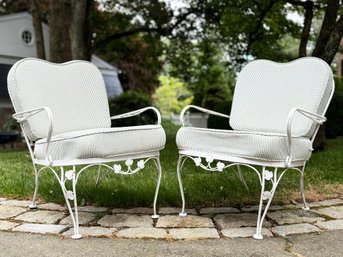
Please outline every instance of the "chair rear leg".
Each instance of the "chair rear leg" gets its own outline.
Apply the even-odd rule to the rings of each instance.
[[[96,188],[99,184],[101,179],[102,170],[100,169],[102,168],[101,165],[99,165],[97,178],[96,181]]]
[[[36,199],[38,191],[39,183],[39,170],[38,172],[37,168],[35,164],[33,164],[35,175],[35,185],[34,194],[32,199],[32,203],[28,206],[30,209],[36,209],[37,207],[36,203]]]
[[[157,213],[156,207],[158,196],[160,185],[162,174],[162,170],[159,157],[157,157],[154,161],[158,172],[158,176],[157,183],[155,191],[153,206],[153,210],[154,214],[150,217],[155,218],[159,218],[159,215]]]
[[[302,209],[305,210],[310,210],[310,209],[307,204],[305,197],[304,190],[304,177],[305,163],[300,173],[300,187],[301,197],[303,202],[303,206]]]
[[[249,191],[249,188],[241,171],[241,169],[240,165],[237,165],[237,169],[236,173],[242,184],[243,184],[247,191]]]
[[[179,214],[180,217],[186,217],[187,215],[187,213],[185,211],[185,201],[183,185],[182,183],[181,172],[183,161],[182,163],[183,156],[179,156],[177,167],[177,174],[178,180],[180,191],[182,203],[182,209],[180,213]]]

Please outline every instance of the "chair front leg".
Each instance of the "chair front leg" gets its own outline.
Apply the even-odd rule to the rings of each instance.
[[[160,185],[162,174],[162,170],[159,157],[156,157],[156,159],[153,159],[156,166],[156,168],[158,172],[158,176],[157,183],[155,191],[153,206],[153,210],[154,214],[151,217],[155,219],[160,217],[159,216],[157,213],[157,209],[156,207],[158,196]]]
[[[264,180],[265,167],[263,167],[262,170],[262,175],[260,181],[261,186],[260,199],[258,212],[257,219],[256,232],[253,236],[253,238],[258,239],[263,239],[262,232],[261,234],[263,220],[262,219],[262,213],[264,197],[263,196],[265,188],[265,178]]]
[[[182,159],[187,157],[184,156],[180,155],[178,160],[177,169],[177,174],[180,191],[182,203],[182,209],[180,213],[179,214],[180,217],[186,217],[187,215],[187,213],[185,211],[185,201],[183,185],[181,176],[181,172],[183,164],[185,160],[186,159]]]
[[[307,211],[310,210],[310,209],[307,204],[305,197],[304,188],[304,177],[305,163],[300,173],[300,187],[301,197],[303,202],[303,206],[302,209]]]
[[[40,172],[37,168],[35,164],[33,164],[34,171],[35,175],[35,185],[34,194],[32,199],[32,203],[28,206],[30,209],[36,209],[37,207],[36,203],[36,199],[38,191],[39,183],[39,176]]]
[[[261,186],[261,190],[259,207],[257,221],[256,229],[256,233],[253,236],[253,238],[258,239],[263,239],[262,230],[262,226],[269,208],[271,203],[277,187],[283,175],[287,169],[283,171],[279,177],[277,173],[278,169],[279,168],[275,168],[273,173],[270,171],[265,168],[267,167],[263,167],[262,169],[261,180],[260,179]],[[265,182],[267,181],[271,181],[272,185],[272,187],[270,191],[266,191],[265,188]],[[263,203],[264,201],[268,201],[267,202],[263,211]]]
[[[76,190],[77,181],[76,176],[76,166],[74,165],[72,170],[71,170],[64,172],[64,168],[62,166],[61,169],[61,176],[59,181],[61,186],[64,197],[72,220],[74,233],[73,234],[72,239],[80,239],[83,237],[82,236],[79,232],[78,208]],[[69,179],[72,183],[72,190],[67,190],[65,184],[65,183]],[[70,202],[73,202],[74,206],[74,213],[71,206]]]

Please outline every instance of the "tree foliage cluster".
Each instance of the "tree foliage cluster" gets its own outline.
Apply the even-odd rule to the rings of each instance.
[[[161,111],[162,115],[169,115],[172,113],[180,113],[184,107],[192,103],[193,99],[193,94],[187,89],[185,85],[180,79],[168,76],[162,75],[159,78],[161,86],[157,88],[153,96],[153,100],[155,104],[158,108]]]

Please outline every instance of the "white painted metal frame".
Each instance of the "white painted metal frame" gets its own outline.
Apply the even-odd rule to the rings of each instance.
[[[68,160],[54,160],[49,153],[49,148],[53,131],[53,116],[49,107],[42,107],[34,109],[16,113],[13,116],[19,123],[23,131],[25,140],[27,144],[33,164],[35,175],[35,188],[32,203],[29,208],[33,209],[37,208],[36,200],[39,184],[39,176],[42,171],[49,170],[54,174],[60,185],[73,223],[74,232],[72,238],[75,239],[80,239],[82,236],[79,230],[78,208],[76,187],[81,173],[91,167],[98,166],[98,175],[96,181],[96,185],[110,172],[123,175],[132,175],[143,169],[146,163],[151,160],[155,164],[158,174],[157,182],[155,192],[153,203],[153,213],[152,218],[158,218],[156,206],[161,179],[162,173],[159,156],[159,151],[153,151],[143,154],[133,154],[110,158],[99,158]],[[23,127],[23,123],[29,118],[43,111],[47,113],[48,121],[47,145],[44,159],[36,159],[33,151],[35,142],[31,141],[25,133]],[[112,117],[110,119],[119,119],[126,118],[138,115],[148,110],[153,110],[157,116],[157,124],[161,125],[161,116],[159,111],[154,107],[148,107]],[[125,161],[125,169],[117,162],[121,161]],[[108,170],[102,174],[102,166]],[[67,189],[67,184],[71,184],[71,189]],[[77,171],[77,165],[83,165]],[[71,169],[66,169],[67,166],[71,166]],[[114,163],[113,166],[109,164]],[[73,209],[71,204],[73,202]]]
[[[258,178],[261,188],[260,200],[257,218],[256,232],[252,237],[256,239],[263,239],[262,230],[262,225],[278,185],[281,179],[288,170],[294,170],[300,172],[300,189],[304,210],[310,210],[306,202],[304,192],[304,173],[306,161],[292,161],[292,123],[295,113],[300,113],[305,117],[312,120],[316,125],[315,131],[311,138],[312,144],[321,124],[326,121],[326,118],[317,114],[298,108],[294,108],[290,110],[287,121],[287,142],[286,140],[288,154],[286,158],[283,162],[272,162],[248,159],[231,156],[224,156],[216,153],[202,154],[194,150],[179,150],[179,157],[177,167],[177,173],[182,203],[182,209],[178,216],[183,217],[187,216],[185,209],[185,201],[184,192],[181,174],[182,167],[187,159],[192,159],[195,165],[205,170],[215,172],[221,172],[225,169],[235,166],[238,168],[236,172],[240,180],[247,189],[248,187],[242,175],[240,167],[244,166],[249,168],[255,172]],[[200,107],[192,105],[188,105],[180,112],[180,121],[183,127],[185,126],[184,117],[185,113],[191,108],[213,115],[230,119],[230,116]],[[334,91],[334,81],[333,83],[333,88],[324,111],[325,114],[333,95]],[[215,166],[212,165],[215,159],[218,160]],[[261,171],[260,171],[254,166],[261,166]],[[207,164],[202,164],[204,159]],[[268,167],[273,169],[273,171],[269,170]],[[268,182],[270,189],[266,190],[268,187]]]

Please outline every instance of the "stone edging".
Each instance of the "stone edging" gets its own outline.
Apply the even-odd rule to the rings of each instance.
[[[184,239],[211,239],[224,238],[251,237],[255,231],[257,206],[249,206],[238,209],[233,207],[193,209],[185,210],[189,215],[185,218],[178,217],[179,208],[163,207],[159,209],[160,218],[156,220],[151,219],[152,208],[143,208],[123,209],[119,208],[111,209],[104,207],[84,206],[79,208],[80,231],[84,237],[135,238],[175,240]],[[343,229],[343,199],[336,198],[309,204],[311,211],[303,211],[300,204],[279,206],[271,206],[266,219],[262,233],[264,236],[271,237],[275,236],[284,237],[293,234],[307,233]],[[52,203],[39,204],[37,210],[30,210],[26,207],[31,201],[9,200],[0,197],[0,230],[47,234],[55,234],[65,237],[70,237],[72,233],[72,228],[71,220],[65,207]]]

